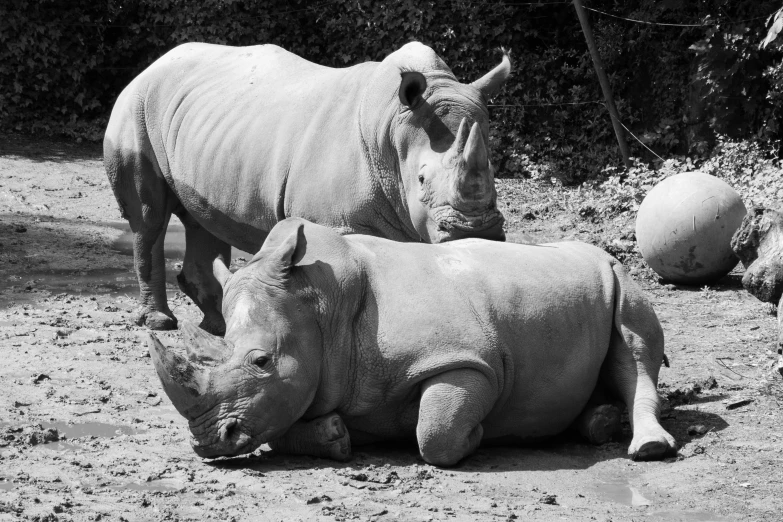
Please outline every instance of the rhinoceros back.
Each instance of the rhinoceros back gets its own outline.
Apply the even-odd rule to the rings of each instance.
[[[612,258],[591,245],[575,243],[544,245],[520,245],[473,239],[438,245],[397,244],[364,236],[348,236],[367,270],[376,310],[369,315],[377,318],[377,359],[394,362],[370,364],[366,374],[373,375],[373,368],[406,365],[394,371],[407,376],[406,386],[435,373],[461,366],[483,372],[501,391],[497,405],[484,424],[486,437],[511,434],[530,439],[560,432],[581,412],[596,383],[601,365],[608,350],[614,326],[616,284]],[[406,397],[405,389],[388,391],[389,396]]]
[[[213,228],[212,232],[232,244],[243,246],[247,229],[240,225],[268,231],[277,221],[293,214],[333,227],[340,227],[351,204],[366,198],[373,184],[362,164],[358,119],[362,91],[377,64],[370,63],[345,69],[334,69],[313,64],[273,45],[238,48],[206,44],[186,44],[172,50],[148,68],[127,87],[118,100],[112,115],[125,111],[135,128],[138,143],[147,140],[160,174],[192,216]],[[107,139],[122,126],[109,124]]]

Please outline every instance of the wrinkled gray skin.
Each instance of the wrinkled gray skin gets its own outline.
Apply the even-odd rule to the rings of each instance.
[[[488,118],[486,103],[511,73],[507,55],[495,69],[471,84],[461,84],[433,50],[419,43],[409,43],[383,60],[341,69],[318,66],[271,44],[240,48],[193,43],[176,47],[144,71],[118,96],[104,139],[104,166],[121,209],[134,234],[134,256],[142,303],[137,321],[154,329],[176,328],[176,320],[166,302],[163,244],[166,228],[172,212],[180,218],[186,229],[186,253],[178,285],[205,312],[202,328],[220,335],[226,326],[220,312],[221,289],[212,273],[212,262],[219,256],[230,261],[230,246],[255,253],[275,223],[293,215],[337,229],[342,234],[363,233],[395,240],[438,243],[467,236],[504,240],[502,214],[497,210],[493,168],[487,152]]]
[[[651,306],[615,259],[587,243],[521,245],[469,239],[438,245],[399,243],[364,235],[340,236],[328,229],[294,217],[277,224],[252,262],[232,275],[218,259],[214,270],[224,289],[225,339],[217,338],[192,326],[185,326],[188,357],[165,347],[152,335],[151,355],[165,390],[179,412],[189,420],[193,449],[202,457],[246,454],[266,442],[278,451],[344,459],[349,458],[351,444],[400,439],[416,439],[423,459],[435,465],[452,465],[475,450],[482,441],[503,443],[544,438],[565,430],[595,405],[595,398],[609,392],[628,406],[634,434],[628,452],[636,459],[657,459],[676,450],[675,440],[660,426],[656,382],[663,355],[663,332]]]

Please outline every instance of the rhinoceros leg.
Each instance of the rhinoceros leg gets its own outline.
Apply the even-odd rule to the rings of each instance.
[[[430,378],[423,383],[416,434],[421,455],[425,461],[433,465],[450,466],[457,464],[460,460],[473,452],[480,444],[483,434],[481,422],[491,410],[497,399],[497,391],[480,371],[469,369],[457,369],[448,371]]]
[[[592,444],[600,445],[608,442],[621,430],[621,412],[619,408],[612,404],[599,404],[591,403],[586,407],[575,422],[573,426],[576,430]]]
[[[657,391],[657,379],[664,353],[664,336],[658,320],[651,306],[635,284],[620,266],[615,265],[616,280],[618,284],[615,313],[615,323],[611,337],[609,350],[602,367],[601,382],[617,394],[626,404],[634,435],[627,452],[636,460],[648,460],[659,459],[677,451],[676,441],[659,423],[660,406]]]
[[[165,262],[163,252],[164,237],[172,209],[176,202],[161,173],[155,153],[143,127],[136,117],[144,111],[132,106],[125,107],[126,115],[122,115],[122,103],[118,101],[118,115],[111,118],[104,141],[104,163],[107,175],[123,216],[127,219],[133,232],[134,265],[140,288],[141,307],[138,312],[136,322],[156,330],[176,329],[177,321],[167,304],[165,281]]]
[[[170,218],[170,213],[166,212],[162,219],[144,220],[134,234],[134,264],[139,282],[141,307],[137,313],[136,323],[140,325],[145,325],[154,330],[176,329],[177,321],[168,306],[165,282],[164,240],[167,226]]]
[[[213,274],[213,262],[218,256],[222,256],[226,264],[230,264],[231,256],[231,246],[216,237],[205,229],[185,211],[178,211],[177,215],[184,224],[186,231],[186,251],[182,271],[178,274],[177,279],[180,289],[196,303],[205,315],[199,326],[203,329],[215,335],[225,335],[225,322],[222,315],[222,288]]]
[[[309,421],[298,421],[280,438],[269,443],[272,449],[281,453],[306,455],[332,459],[340,461],[347,461],[351,456],[351,443],[348,431],[339,415],[334,412]]]

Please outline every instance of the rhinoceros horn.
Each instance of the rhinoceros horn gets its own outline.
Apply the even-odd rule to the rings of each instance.
[[[172,350],[165,347],[154,334],[149,332],[149,350],[154,365],[166,393],[179,413],[187,417],[187,412],[200,403],[199,398],[206,391],[209,378],[208,370],[198,367],[182,356]]]
[[[463,118],[460,124],[454,141],[447,152],[444,154],[443,163],[447,165],[456,165],[462,157],[469,136],[467,119]]]
[[[482,171],[488,169],[488,155],[484,139],[478,123],[476,121],[472,127],[466,143],[464,153],[465,163],[468,169],[472,171]]]
[[[511,62],[507,51],[503,49],[503,57],[501,63],[485,75],[471,84],[482,92],[487,99],[492,97],[502,86],[511,73]]]
[[[231,353],[231,349],[223,338],[212,335],[189,321],[183,321],[181,324],[181,330],[186,344],[188,356],[191,361],[204,364],[217,363],[221,362]]]

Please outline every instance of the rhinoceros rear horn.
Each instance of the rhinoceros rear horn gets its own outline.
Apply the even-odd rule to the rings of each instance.
[[[472,85],[480,90],[487,99],[491,98],[495,94],[496,94],[510,75],[512,67],[508,51],[501,48],[503,55],[501,63],[484,76],[472,83]]]
[[[181,321],[180,326],[187,348],[188,358],[193,362],[204,364],[214,364],[224,361],[231,353],[231,349],[228,344],[223,338],[212,335],[189,321]]]
[[[466,143],[464,153],[465,163],[469,170],[486,170],[488,167],[488,155],[485,142],[479,125],[476,121],[473,125]]]
[[[463,154],[469,137],[467,119],[463,118],[460,123],[455,139],[450,148],[451,154],[456,155]]]
[[[413,71],[401,72],[401,81],[399,91],[399,99],[402,104],[409,107],[413,107],[419,103],[427,86],[426,79],[422,73]]]
[[[165,347],[154,334],[149,332],[149,350],[154,366],[163,386],[164,390],[177,410],[183,415],[187,417],[187,411],[200,403],[199,398],[206,390],[209,376],[207,371],[197,367],[185,358],[172,350]]]

